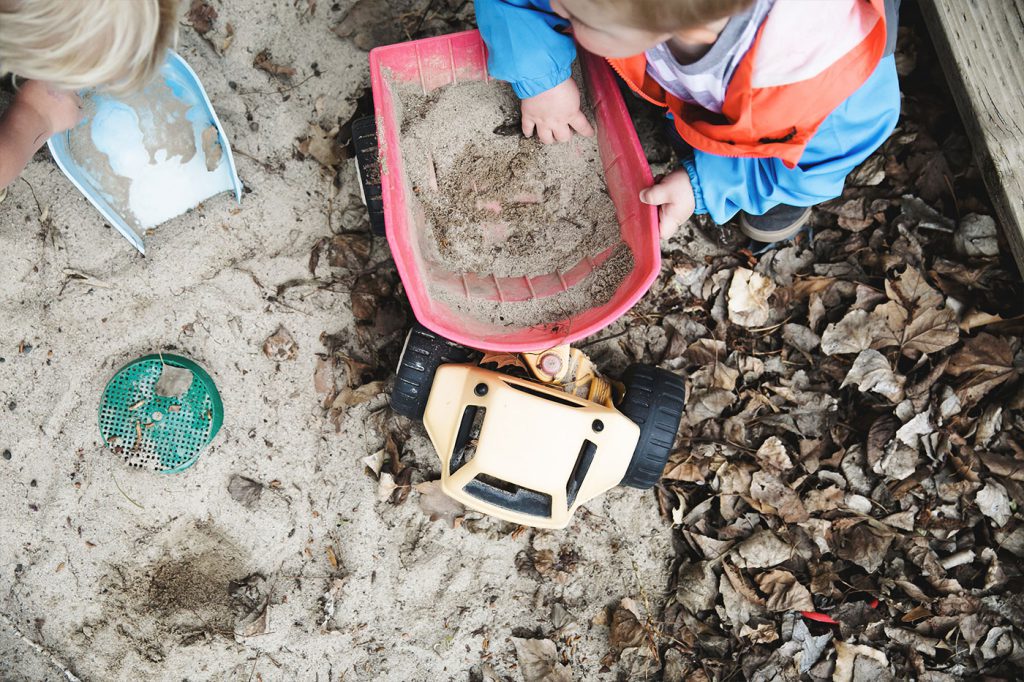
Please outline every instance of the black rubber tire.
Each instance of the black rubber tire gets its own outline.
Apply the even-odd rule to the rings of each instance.
[[[351,130],[353,147],[355,151],[357,164],[372,232],[378,236],[385,236],[384,208],[380,178],[380,164],[376,124],[373,116],[365,116],[352,122]]]
[[[443,364],[467,362],[472,356],[471,350],[441,337],[416,322],[410,331],[399,362],[391,398],[391,407],[397,414],[416,420],[422,420],[436,371]]]
[[[618,409],[640,427],[640,436],[627,471],[619,485],[643,489],[651,488],[658,482],[674,445],[685,404],[685,385],[682,377],[666,370],[642,364],[634,364],[627,369],[622,379],[625,386],[625,393]]]

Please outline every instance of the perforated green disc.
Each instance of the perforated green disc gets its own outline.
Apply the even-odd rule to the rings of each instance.
[[[118,371],[105,387],[99,409],[99,426],[105,445],[132,467],[146,468],[165,473],[178,473],[193,465],[204,447],[214,438],[223,421],[223,406],[218,392],[209,374],[191,360],[178,356],[164,354],[146,356],[131,362]]]

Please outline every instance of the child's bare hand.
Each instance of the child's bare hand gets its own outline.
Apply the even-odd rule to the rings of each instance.
[[[522,118],[522,129],[525,136],[530,137],[536,132],[538,139],[545,144],[569,141],[572,137],[573,131],[588,138],[594,134],[594,130],[581,109],[581,96],[576,82],[570,78],[553,88],[533,97],[522,100],[521,104]]]
[[[695,197],[688,172],[684,169],[677,169],[649,188],[640,191],[640,200],[645,204],[659,206],[659,220],[661,239],[668,239],[692,216],[695,208]]]
[[[24,83],[18,91],[17,99],[19,103],[29,107],[43,120],[48,132],[48,136],[74,128],[82,118],[82,100],[76,93],[58,89],[47,83],[40,81],[31,80]]]

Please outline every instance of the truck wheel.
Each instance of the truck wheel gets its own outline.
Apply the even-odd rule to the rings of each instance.
[[[650,488],[658,482],[672,450],[684,409],[685,385],[682,377],[666,370],[646,365],[634,364],[627,369],[622,380],[625,386],[625,394],[617,408],[640,427],[640,436],[627,471],[619,485],[645,489]]]
[[[443,338],[416,322],[408,334],[400,359],[391,398],[391,407],[397,414],[420,421],[423,417],[436,371],[443,364],[466,362],[471,358],[471,350]]]
[[[365,116],[352,122],[352,141],[356,157],[356,167],[360,182],[363,201],[367,208],[372,232],[378,236],[385,236],[384,208],[382,195],[379,156],[376,124],[373,116]]]

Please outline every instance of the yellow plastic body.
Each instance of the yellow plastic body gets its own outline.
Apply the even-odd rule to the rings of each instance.
[[[628,467],[640,435],[639,427],[613,407],[592,402],[533,381],[522,380],[468,363],[440,366],[435,376],[423,419],[428,434],[441,460],[443,491],[467,507],[518,524],[543,528],[565,528],[576,508],[619,484]],[[550,513],[542,517],[485,501],[465,489],[479,474],[551,497]],[[450,466],[464,412],[469,405],[487,409],[472,458],[451,475]],[[594,444],[593,458],[571,505],[566,492],[586,440]],[[483,396],[476,388],[482,384],[488,388]]]

